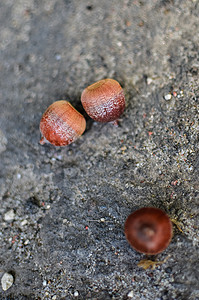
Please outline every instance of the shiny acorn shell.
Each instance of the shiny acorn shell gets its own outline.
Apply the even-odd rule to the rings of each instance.
[[[40,129],[42,137],[39,143],[43,145],[45,142],[49,142],[56,146],[65,146],[75,141],[78,137],[82,135],[85,130],[86,126],[86,122],[84,117],[67,101],[61,100],[55,102],[49,106],[42,116],[40,123]]]
[[[123,112],[125,108],[125,98],[123,90],[119,83],[115,80],[111,79],[103,79],[91,85],[84,89],[81,96],[81,101],[84,108],[87,113],[90,117],[96,121],[101,122],[108,122],[117,120]]]
[[[169,217],[165,212],[158,208],[150,207],[146,207],[138,210],[129,215],[125,223],[125,235],[128,241],[133,248],[139,252],[144,253],[150,255],[154,255],[159,253],[166,249],[169,244],[171,240],[173,231],[172,228],[172,224]]]

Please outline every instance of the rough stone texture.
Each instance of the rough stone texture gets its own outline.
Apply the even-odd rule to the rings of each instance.
[[[199,299],[198,220],[199,210],[198,152],[199,146],[198,132],[199,128],[199,77],[198,30],[199,2],[195,0],[141,0],[108,1],[50,0],[8,0],[0,2],[0,105],[0,213],[1,219],[0,246],[0,278],[6,271],[14,276],[14,284],[6,291],[0,290],[0,299],[128,299],[133,292],[133,299],[149,300],[194,300]],[[90,84],[107,76],[119,81],[126,91],[127,107],[118,128],[108,124],[95,123],[87,117],[87,131],[77,142],[64,148],[57,148],[49,145],[39,146],[39,123],[43,112],[53,101],[63,99],[70,101],[85,116],[80,101],[81,91]],[[163,209],[171,216],[183,224],[183,234],[176,227],[171,245],[156,258],[160,261],[170,255],[165,263],[153,270],[143,270],[136,265],[144,256],[131,249],[124,237],[123,228],[125,219],[133,210],[145,206],[154,206]],[[13,222],[4,221],[4,216],[10,209],[14,210]]]

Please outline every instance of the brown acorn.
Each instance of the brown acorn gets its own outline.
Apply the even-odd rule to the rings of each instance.
[[[173,231],[172,228],[172,224],[169,217],[165,212],[158,208],[150,207],[146,207],[138,210],[129,215],[125,223],[125,235],[128,241],[133,248],[139,252],[144,253],[150,255],[154,255],[159,253],[166,249],[169,244],[171,240]]]
[[[40,144],[44,145],[46,141],[56,146],[65,146],[75,141],[78,137],[82,135],[85,130],[86,126],[86,122],[84,117],[68,102],[63,100],[55,102],[49,106],[42,116],[40,123],[40,129],[42,136],[41,141],[40,139]]]
[[[96,121],[101,122],[105,122],[116,121],[120,116],[123,112],[125,108],[125,98],[123,90],[119,83],[115,80],[111,79],[103,79],[91,85],[84,89],[81,96],[81,101],[84,108],[87,113],[90,117]]]

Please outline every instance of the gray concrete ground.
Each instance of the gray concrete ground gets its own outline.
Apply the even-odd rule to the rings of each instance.
[[[7,272],[12,275],[14,282],[5,292],[0,285],[0,299],[95,299],[99,300],[114,299],[194,300],[199,299],[199,232],[198,159],[199,102],[199,0],[123,0],[119,1],[105,0],[97,1],[59,0],[1,0],[0,5],[0,153],[0,225],[0,278]],[[172,217],[182,223],[183,233],[175,227],[172,242],[164,252],[155,258],[159,261],[168,259],[154,270],[144,270],[136,265],[145,256],[134,251],[128,244],[123,233],[124,221],[131,212],[143,206],[155,206],[163,209]],[[61,99],[69,100],[87,119],[87,130],[77,142],[64,148],[57,148],[50,145],[40,146],[39,122],[43,112],[53,101]],[[118,80],[124,88],[127,102],[127,106],[118,127],[108,124],[99,124],[88,118],[81,107],[80,94],[86,86],[100,79],[109,77]]]

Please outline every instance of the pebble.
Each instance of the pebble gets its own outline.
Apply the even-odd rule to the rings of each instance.
[[[120,41],[118,41],[117,44],[120,48],[122,46],[122,42]]]
[[[5,213],[4,218],[5,221],[12,221],[14,219],[15,215],[14,210],[12,209],[10,210],[9,211]]]
[[[43,282],[43,286],[46,286],[47,285],[47,281],[45,279]]]
[[[78,291],[75,291],[74,293],[74,297],[78,297],[79,294]]]
[[[150,85],[153,81],[153,79],[149,77],[147,79],[147,84]]]
[[[56,300],[57,298],[55,294],[52,298],[52,300]]]
[[[133,298],[134,294],[133,291],[130,291],[127,296],[130,298]]]
[[[12,285],[14,281],[14,279],[12,275],[8,273],[4,273],[4,274],[1,279],[2,290],[3,289],[5,291],[9,289]]]
[[[168,94],[164,96],[164,99],[168,101],[169,100],[173,97],[172,96],[171,94]]]
[[[57,61],[61,60],[61,55],[60,54],[57,54],[56,53],[55,58]]]
[[[28,221],[27,220],[23,220],[21,223],[21,226],[27,225]]]
[[[55,157],[59,160],[62,160],[62,155],[58,155]]]

